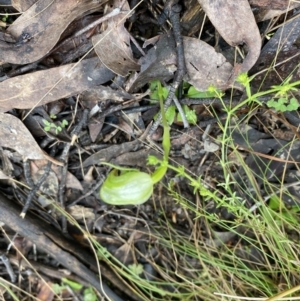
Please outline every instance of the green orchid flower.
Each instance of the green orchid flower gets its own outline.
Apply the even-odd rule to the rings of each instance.
[[[100,192],[100,196],[102,200],[106,203],[113,205],[137,205],[141,204],[145,202],[149,199],[152,194],[153,190],[153,183],[152,179],[150,175],[144,172],[132,170],[131,171],[123,172],[118,176],[119,171],[115,168],[108,176],[102,186]]]

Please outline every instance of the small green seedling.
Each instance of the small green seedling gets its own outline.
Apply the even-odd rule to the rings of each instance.
[[[3,15],[1,19],[3,22],[7,22],[9,15],[8,17],[8,13],[7,13]]]
[[[299,104],[297,99],[293,97],[289,99],[286,97],[281,97],[277,99],[275,99],[273,98],[267,102],[268,107],[273,108],[277,111],[282,112],[289,111],[293,111],[298,109],[299,108]]]
[[[155,80],[151,82],[150,87],[151,92],[150,97],[153,100],[160,100],[160,99],[164,100],[168,97],[168,92],[167,88],[163,87],[162,86],[160,82],[161,81]],[[182,118],[180,114],[176,111],[176,106],[172,105],[167,109],[165,113],[166,119],[169,125],[173,124],[175,120],[182,122]],[[211,94],[207,92],[200,92],[196,90],[192,85],[188,89],[188,94],[184,95],[187,97],[192,98],[197,98],[214,97],[209,95]],[[183,110],[187,120],[190,124],[196,124],[197,120],[197,116],[195,112],[195,110],[191,110],[187,105],[183,105]]]
[[[141,274],[142,274],[144,269],[142,264],[130,264],[132,265],[128,265],[128,268],[137,276]]]
[[[291,76],[286,79],[282,85],[275,86],[271,87],[278,90],[276,94],[274,98],[273,98],[267,102],[268,107],[273,108],[279,112],[292,111],[296,110],[300,107],[299,106],[298,100],[294,97],[289,98],[289,92],[295,91],[299,90],[291,85],[290,82],[292,78],[292,76]]]
[[[92,288],[90,287],[88,288],[86,288],[83,293],[83,300],[86,301],[97,301],[98,299],[97,295],[96,294]]]
[[[168,94],[168,89],[164,87],[162,87],[161,82],[158,80],[153,80],[150,84],[150,89],[151,93],[150,95],[150,99],[155,100],[163,99],[164,100],[167,98]]]
[[[68,125],[68,121],[64,119],[60,124],[61,125],[56,125],[55,123],[51,122],[47,121],[49,120],[44,119],[43,122],[45,125],[44,130],[47,132],[51,130],[51,129],[55,130],[56,135],[57,134],[62,131],[62,129],[66,127]]]
[[[300,209],[299,206],[294,205],[288,208],[282,200],[276,195],[275,195],[270,198],[270,200],[268,208],[268,215],[266,215],[266,221],[270,222],[274,221],[278,222],[278,224],[282,222],[285,222],[287,226],[291,224],[297,224],[298,222],[298,217]]]
[[[187,105],[183,105],[182,107],[184,114],[185,115],[188,122],[189,123],[195,125],[197,122],[197,116],[195,110],[191,110]],[[177,121],[182,122],[182,118],[181,114],[177,114]]]
[[[66,290],[68,285],[68,287],[69,287],[76,292],[78,292],[83,289],[83,285],[77,282],[70,280],[66,278],[62,278],[62,282],[59,286],[59,284],[52,284],[52,288],[55,293],[58,294],[62,294],[64,290]],[[91,287],[87,287],[89,288],[85,288],[83,292],[83,300],[86,301],[96,301],[98,300],[97,296],[94,291]]]

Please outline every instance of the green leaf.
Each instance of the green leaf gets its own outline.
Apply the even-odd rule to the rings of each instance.
[[[162,98],[164,101],[167,98],[168,94],[168,89],[164,87],[162,87],[160,81],[156,80],[154,81],[152,81],[150,85],[150,90],[153,92],[150,95],[150,99],[156,100],[160,100]]]
[[[292,98],[288,101],[290,102],[288,106],[287,105],[287,110],[289,111],[293,111],[298,109],[299,108],[299,104],[297,99],[293,97],[294,98]]]
[[[130,264],[132,265],[128,265],[128,267],[135,275],[139,275],[142,274],[143,270],[143,265],[139,264]]]
[[[54,282],[51,286],[52,290],[57,294],[61,294],[62,292],[66,287],[58,284],[54,284]]]
[[[274,99],[273,98],[271,99],[267,102],[267,106],[270,108],[274,107],[275,103],[276,103]]]
[[[269,208],[276,211],[277,210],[284,205],[282,201],[280,200],[278,196],[275,195],[271,197],[269,203]]]
[[[68,121],[64,119],[61,124],[61,125],[63,128],[68,125]]]
[[[73,290],[78,291],[82,289],[83,285],[77,282],[73,281],[70,280],[66,278],[62,278],[62,282],[64,283],[73,289]]]
[[[47,126],[50,126],[50,122],[45,119],[43,119],[43,123]]]
[[[156,90],[150,94],[150,99],[154,100],[158,100],[159,99],[157,90]]]
[[[155,100],[159,100],[159,96],[160,97],[162,96],[164,100],[167,98],[168,94],[168,90],[165,88],[161,88],[163,89],[162,92],[163,93],[159,93],[156,89],[153,93],[150,94],[150,99]]]
[[[195,112],[195,110],[191,110],[187,105],[184,105],[183,108],[183,110],[185,114],[187,121],[191,124],[196,124],[197,122],[197,116]],[[181,114],[178,113],[177,118],[177,120],[182,122],[182,118]]]
[[[188,91],[188,92],[185,96],[189,98],[208,98],[215,97],[217,96],[215,92],[216,91],[207,91],[203,92],[199,91],[193,86],[191,86]]]
[[[295,98],[287,99],[287,97],[281,97],[277,99],[278,100],[272,99],[267,102],[268,107],[271,107],[281,112],[297,110],[299,106],[298,100]]]
[[[169,125],[173,124],[176,114],[176,107],[172,105],[172,106],[169,107],[165,113],[166,119]]]
[[[8,14],[7,13],[2,17],[2,21],[5,22],[6,22],[8,18]]]
[[[152,80],[150,83],[150,87],[149,87],[152,92],[156,90],[157,90],[158,82],[160,81],[156,80]]]
[[[277,102],[279,102],[277,103],[281,106],[286,104],[287,102],[287,98],[283,97],[280,97]]]
[[[284,106],[285,99],[281,98],[280,98],[276,100],[274,99],[272,99],[267,102],[268,107],[273,108],[279,111],[283,111],[281,110],[284,109],[285,105]]]
[[[98,301],[97,295],[95,293],[93,289],[89,287],[90,288],[86,288],[84,291],[83,296],[84,301]]]
[[[290,104],[291,104],[298,108],[299,107],[299,103],[297,99],[294,97],[293,96],[290,100]]]
[[[197,116],[195,110],[189,110],[188,114],[187,112],[186,115],[187,121],[191,124],[195,125],[197,122]]]

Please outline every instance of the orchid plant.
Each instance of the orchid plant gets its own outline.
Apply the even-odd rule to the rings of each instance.
[[[135,169],[125,168],[113,165],[109,163],[104,164],[113,167],[113,169],[109,174],[107,178],[104,182],[100,190],[100,198],[106,203],[113,205],[138,205],[147,201],[151,196],[153,192],[154,184],[158,183],[164,176],[168,168],[168,162],[170,150],[170,130],[163,107],[163,93],[158,93],[159,100],[162,114],[162,120],[164,131],[162,144],[164,153],[163,160],[159,160],[154,156],[148,156],[148,165],[157,165],[157,167],[153,174],[149,174]]]

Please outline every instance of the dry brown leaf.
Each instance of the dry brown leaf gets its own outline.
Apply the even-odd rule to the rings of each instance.
[[[254,15],[257,22],[268,20],[287,13],[289,11],[300,6],[300,3],[294,2],[287,0],[275,0],[277,1],[271,0],[251,0],[249,1],[250,5],[251,5],[255,7]]]
[[[95,213],[94,213],[92,208],[88,208],[80,205],[75,205],[69,208],[68,209],[68,213],[76,220],[83,220],[88,221],[88,222],[92,220],[93,222],[95,219]]]
[[[11,176],[7,176],[0,168],[0,179],[11,179],[12,177]]]
[[[130,94],[123,91],[114,90],[108,86],[103,86],[101,85],[83,92],[81,95],[81,99],[83,99],[86,103],[86,101],[90,101],[99,102],[99,100],[103,101],[109,99],[116,102],[122,102],[126,99],[132,99],[135,97],[134,96]]]
[[[261,7],[269,9],[280,10],[284,10],[286,9],[293,4],[294,1],[286,0],[249,0],[250,5],[252,5],[256,7]]]
[[[134,262],[134,258],[132,248],[132,246],[125,242],[122,246],[118,248],[114,254],[115,258],[116,258],[121,262],[126,265],[132,264]]]
[[[37,296],[37,300],[44,301],[52,301],[54,298],[54,291],[52,288],[52,284],[51,282],[39,281],[39,292]]]
[[[22,12],[23,12],[30,8],[33,4],[37,2],[37,0],[12,0],[11,3],[12,5],[17,11]]]
[[[18,250],[17,255],[18,260],[22,260],[23,255],[24,256],[27,256],[30,250],[32,250],[33,244],[30,240],[22,236],[18,235],[17,236],[14,240],[14,241],[13,245],[16,250]]]
[[[40,186],[39,189],[44,195],[54,197],[54,199],[57,195],[59,185],[58,180],[56,175],[51,169],[47,177]],[[42,177],[47,169],[47,167],[46,166],[42,166],[44,167],[40,169],[35,172],[32,177],[34,184],[37,184],[38,182]]]
[[[235,69],[234,75],[240,72],[248,72],[257,60],[259,56],[261,47],[261,39],[259,31],[250,6],[247,0],[231,1],[233,0],[218,0],[214,1],[208,0],[198,0],[207,15],[212,23],[226,42],[232,46],[240,45],[245,43],[248,48],[248,53],[241,66]]]
[[[120,75],[125,76],[131,71],[135,71],[139,70],[140,66],[133,57],[130,45],[130,35],[124,26],[126,19],[124,14],[120,14],[114,17],[113,17],[107,21],[107,29],[101,34],[92,37],[92,41],[94,46],[95,51],[101,61],[107,68]],[[118,0],[114,0],[114,4],[109,6],[107,13],[109,13],[115,8],[120,7],[122,1]],[[130,9],[128,2],[125,2],[121,10],[125,10],[129,11]]]
[[[72,173],[68,172],[67,171],[66,182],[66,187],[80,190],[83,190],[83,188],[80,182],[79,181]],[[33,174],[37,172],[37,170],[42,169],[46,166],[47,162],[46,160],[37,160],[29,162],[31,163],[31,170]],[[52,165],[51,168],[55,173],[58,179],[61,180],[61,174],[60,170],[58,166]]]
[[[173,38],[168,35],[161,35],[158,40],[156,46],[151,49],[147,52],[146,56],[140,59],[141,67],[141,71],[128,88],[129,92],[131,93],[137,90],[154,79],[158,79],[161,81],[166,81],[170,80],[173,76],[176,70],[176,61],[175,42]],[[157,42],[151,39],[151,44]]]
[[[100,132],[103,127],[104,123],[104,118],[100,119],[102,120],[97,120],[93,122],[94,121],[90,121],[88,126],[89,132],[90,137],[92,142],[95,142]]]
[[[26,64],[34,62],[40,59],[48,53],[55,45],[64,31],[71,22],[82,15],[99,8],[107,1],[105,0],[101,1],[87,0],[66,0],[62,1],[58,0],[40,0],[33,5],[8,28],[7,33],[14,37],[16,41],[20,38],[22,39],[22,34],[28,34],[29,38],[27,42],[21,43],[18,46],[13,43],[7,43],[3,41],[0,41],[0,60],[5,62],[17,64]]]
[[[114,252],[114,256],[121,262],[126,265],[132,264],[134,261],[134,255],[132,246],[135,241],[135,235],[136,231],[133,231],[130,236],[127,242],[126,242],[121,246]]]
[[[201,7],[197,0],[185,0],[184,3],[184,9],[183,14],[180,21],[181,21],[182,35],[191,37],[199,32],[203,23],[205,15],[205,14],[201,8]]]
[[[188,74],[185,80],[194,86],[200,91],[206,91],[209,86],[213,85],[219,89],[223,89],[227,88],[230,77],[232,75],[233,69],[232,65],[226,61],[225,57],[221,54],[216,52],[214,48],[206,43],[195,38],[183,37],[185,56],[185,60]],[[142,60],[142,69],[138,76],[132,84],[129,91],[131,92],[136,90],[154,79],[158,79],[161,81],[167,81],[173,76],[176,69],[175,63],[176,65],[175,43],[173,37],[168,35],[162,35],[159,40],[156,46],[152,48]]]
[[[251,71],[253,74],[257,73],[251,84],[253,91],[266,91],[272,86],[282,84],[282,81],[292,75],[292,82],[298,81],[300,78],[299,59],[300,53],[299,49],[300,33],[300,19],[299,17],[292,20],[279,28],[276,32],[263,48],[260,57]]]
[[[92,58],[76,63],[58,67],[47,70],[39,71],[11,78],[0,83],[0,111],[4,112],[14,108],[23,109],[45,104],[56,100],[80,93],[87,89],[104,83],[110,80],[115,75],[102,64],[101,64],[98,58]]]
[[[296,8],[300,6],[300,3],[292,3],[287,9],[282,11],[283,10],[267,9],[259,9],[256,11],[255,12],[255,18],[257,22],[260,22],[274,18],[285,14],[291,10]]]
[[[227,62],[225,57],[221,54],[216,52],[214,48],[206,43],[196,38],[192,38],[184,37],[184,42],[185,60],[188,73],[186,80],[188,82],[195,87],[198,91],[206,91],[210,85],[214,85],[218,89],[223,89],[227,88],[228,82],[232,74],[233,68],[231,64]]]
[[[14,116],[9,114],[0,113],[0,146],[7,147],[13,149],[26,158],[31,159],[44,159],[45,157],[43,152],[38,145],[28,130],[24,125],[21,120]]]

